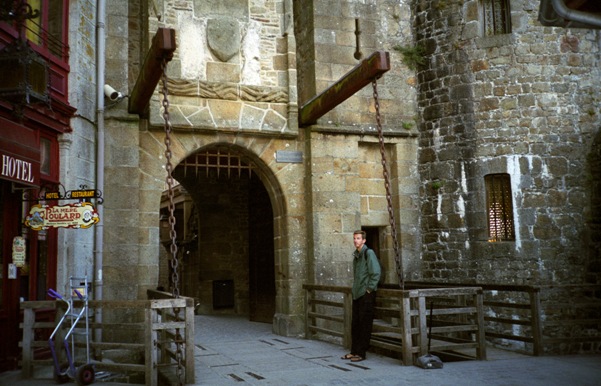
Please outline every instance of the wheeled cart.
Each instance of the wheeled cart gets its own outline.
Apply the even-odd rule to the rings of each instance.
[[[52,289],[48,289],[48,295],[53,298],[62,301],[67,305],[67,309],[65,313],[59,321],[49,339],[49,343],[54,363],[54,380],[59,384],[65,383],[74,378],[78,385],[88,385],[94,382],[95,378],[95,368],[90,362],[90,335],[89,320],[88,297],[90,290],[87,278],[70,277],[70,294],[67,298]],[[86,349],[85,358],[85,363],[79,366],[75,365],[75,335],[81,335],[85,337],[85,343]],[[57,336],[63,325],[68,325],[69,328],[63,340],[63,344],[68,362],[60,364],[57,349],[55,342]],[[75,307],[75,301],[81,301],[82,305],[80,308]],[[79,326],[80,322],[85,322],[85,327]]]

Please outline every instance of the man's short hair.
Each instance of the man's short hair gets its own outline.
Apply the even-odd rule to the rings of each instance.
[[[362,238],[362,239],[366,239],[366,232],[362,230],[358,230],[354,231],[353,235],[360,234],[361,234]]]

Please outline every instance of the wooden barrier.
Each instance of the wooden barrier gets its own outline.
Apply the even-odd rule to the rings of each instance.
[[[419,290],[403,290],[379,289],[377,293],[376,318],[372,335],[371,345],[397,354],[404,365],[412,365],[418,357],[428,352],[428,330],[429,300],[433,300],[435,305],[431,312],[437,317],[436,324],[432,326],[432,334],[436,336],[432,343],[432,351],[457,354],[465,356],[465,350],[474,350],[473,359],[486,360],[486,346],[484,336],[484,323],[482,309],[482,294],[479,288],[443,288]],[[303,285],[306,292],[306,338],[311,339],[323,335],[342,339],[342,345],[346,348],[350,347],[351,329],[352,295],[348,287],[313,285]]]
[[[522,343],[525,347],[517,351],[537,356],[547,353],[556,354],[572,354],[586,351],[583,346],[601,346],[601,285],[595,284],[531,286],[523,285],[478,284],[484,295],[483,305],[485,314],[485,337],[490,342]],[[462,283],[405,282],[406,288],[465,287],[470,284]],[[594,353],[600,351],[592,348],[588,352]],[[574,349],[565,349],[573,345]]]
[[[167,378],[171,375],[168,369],[182,368],[185,384],[195,384],[194,354],[194,303],[192,298],[183,297],[173,298],[167,293],[156,291],[148,291],[148,300],[116,301],[88,301],[90,310],[102,309],[103,315],[103,323],[89,322],[90,331],[100,329],[103,333],[103,338],[108,333],[129,334],[130,336],[143,335],[142,343],[129,343],[104,341],[100,342],[90,341],[90,349],[99,351],[114,349],[121,349],[139,353],[144,363],[115,363],[99,361],[93,361],[96,370],[101,370],[120,373],[139,373],[144,374],[146,385],[165,384],[165,381],[158,382],[162,372]],[[34,366],[53,366],[52,359],[34,359],[34,349],[48,346],[48,340],[35,340],[41,330],[53,331],[57,323],[41,322],[36,321],[36,310],[45,309],[53,309],[57,310],[56,321],[65,313],[65,303],[56,301],[33,301],[20,303],[24,318],[21,326],[23,330],[22,351],[22,379],[32,378]],[[104,320],[109,311],[126,312],[135,320],[126,322],[111,323]],[[75,341],[74,346],[85,349],[85,343]],[[66,332],[57,335],[57,341],[61,341]],[[82,303],[74,302],[74,307],[80,307]],[[178,352],[177,347],[184,348]]]
[[[540,355],[542,344],[542,332],[540,318],[540,292],[538,287],[510,285],[477,285],[483,292],[483,299],[485,330],[485,337],[490,341],[496,340],[530,343],[532,347],[531,354]],[[409,282],[405,284],[409,288],[466,287],[470,285],[461,283],[441,284],[426,282]]]

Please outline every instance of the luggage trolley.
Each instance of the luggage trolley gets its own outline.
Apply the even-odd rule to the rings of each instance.
[[[54,380],[60,384],[68,382],[71,379],[75,379],[78,385],[88,385],[94,382],[95,378],[95,371],[94,367],[90,362],[89,318],[88,299],[90,288],[87,278],[70,277],[70,297],[64,297],[59,293],[52,289],[48,289],[48,295],[53,298],[62,301],[67,304],[67,309],[65,313],[59,321],[49,339],[49,343],[54,363]],[[55,338],[62,325],[69,322],[69,329],[64,338],[63,343],[65,350],[67,359],[67,363],[60,364],[55,345]],[[76,368],[75,362],[75,334],[85,336],[86,356],[86,363]],[[85,320],[85,328],[81,328],[76,329],[82,318]],[[83,303],[82,307],[78,309],[73,304],[78,300]]]

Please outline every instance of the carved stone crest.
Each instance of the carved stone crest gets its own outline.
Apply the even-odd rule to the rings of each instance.
[[[208,45],[214,55],[223,62],[228,62],[233,56],[239,52],[241,43],[241,39],[240,26],[238,21],[232,18],[221,18],[209,19],[207,22],[207,35]]]

